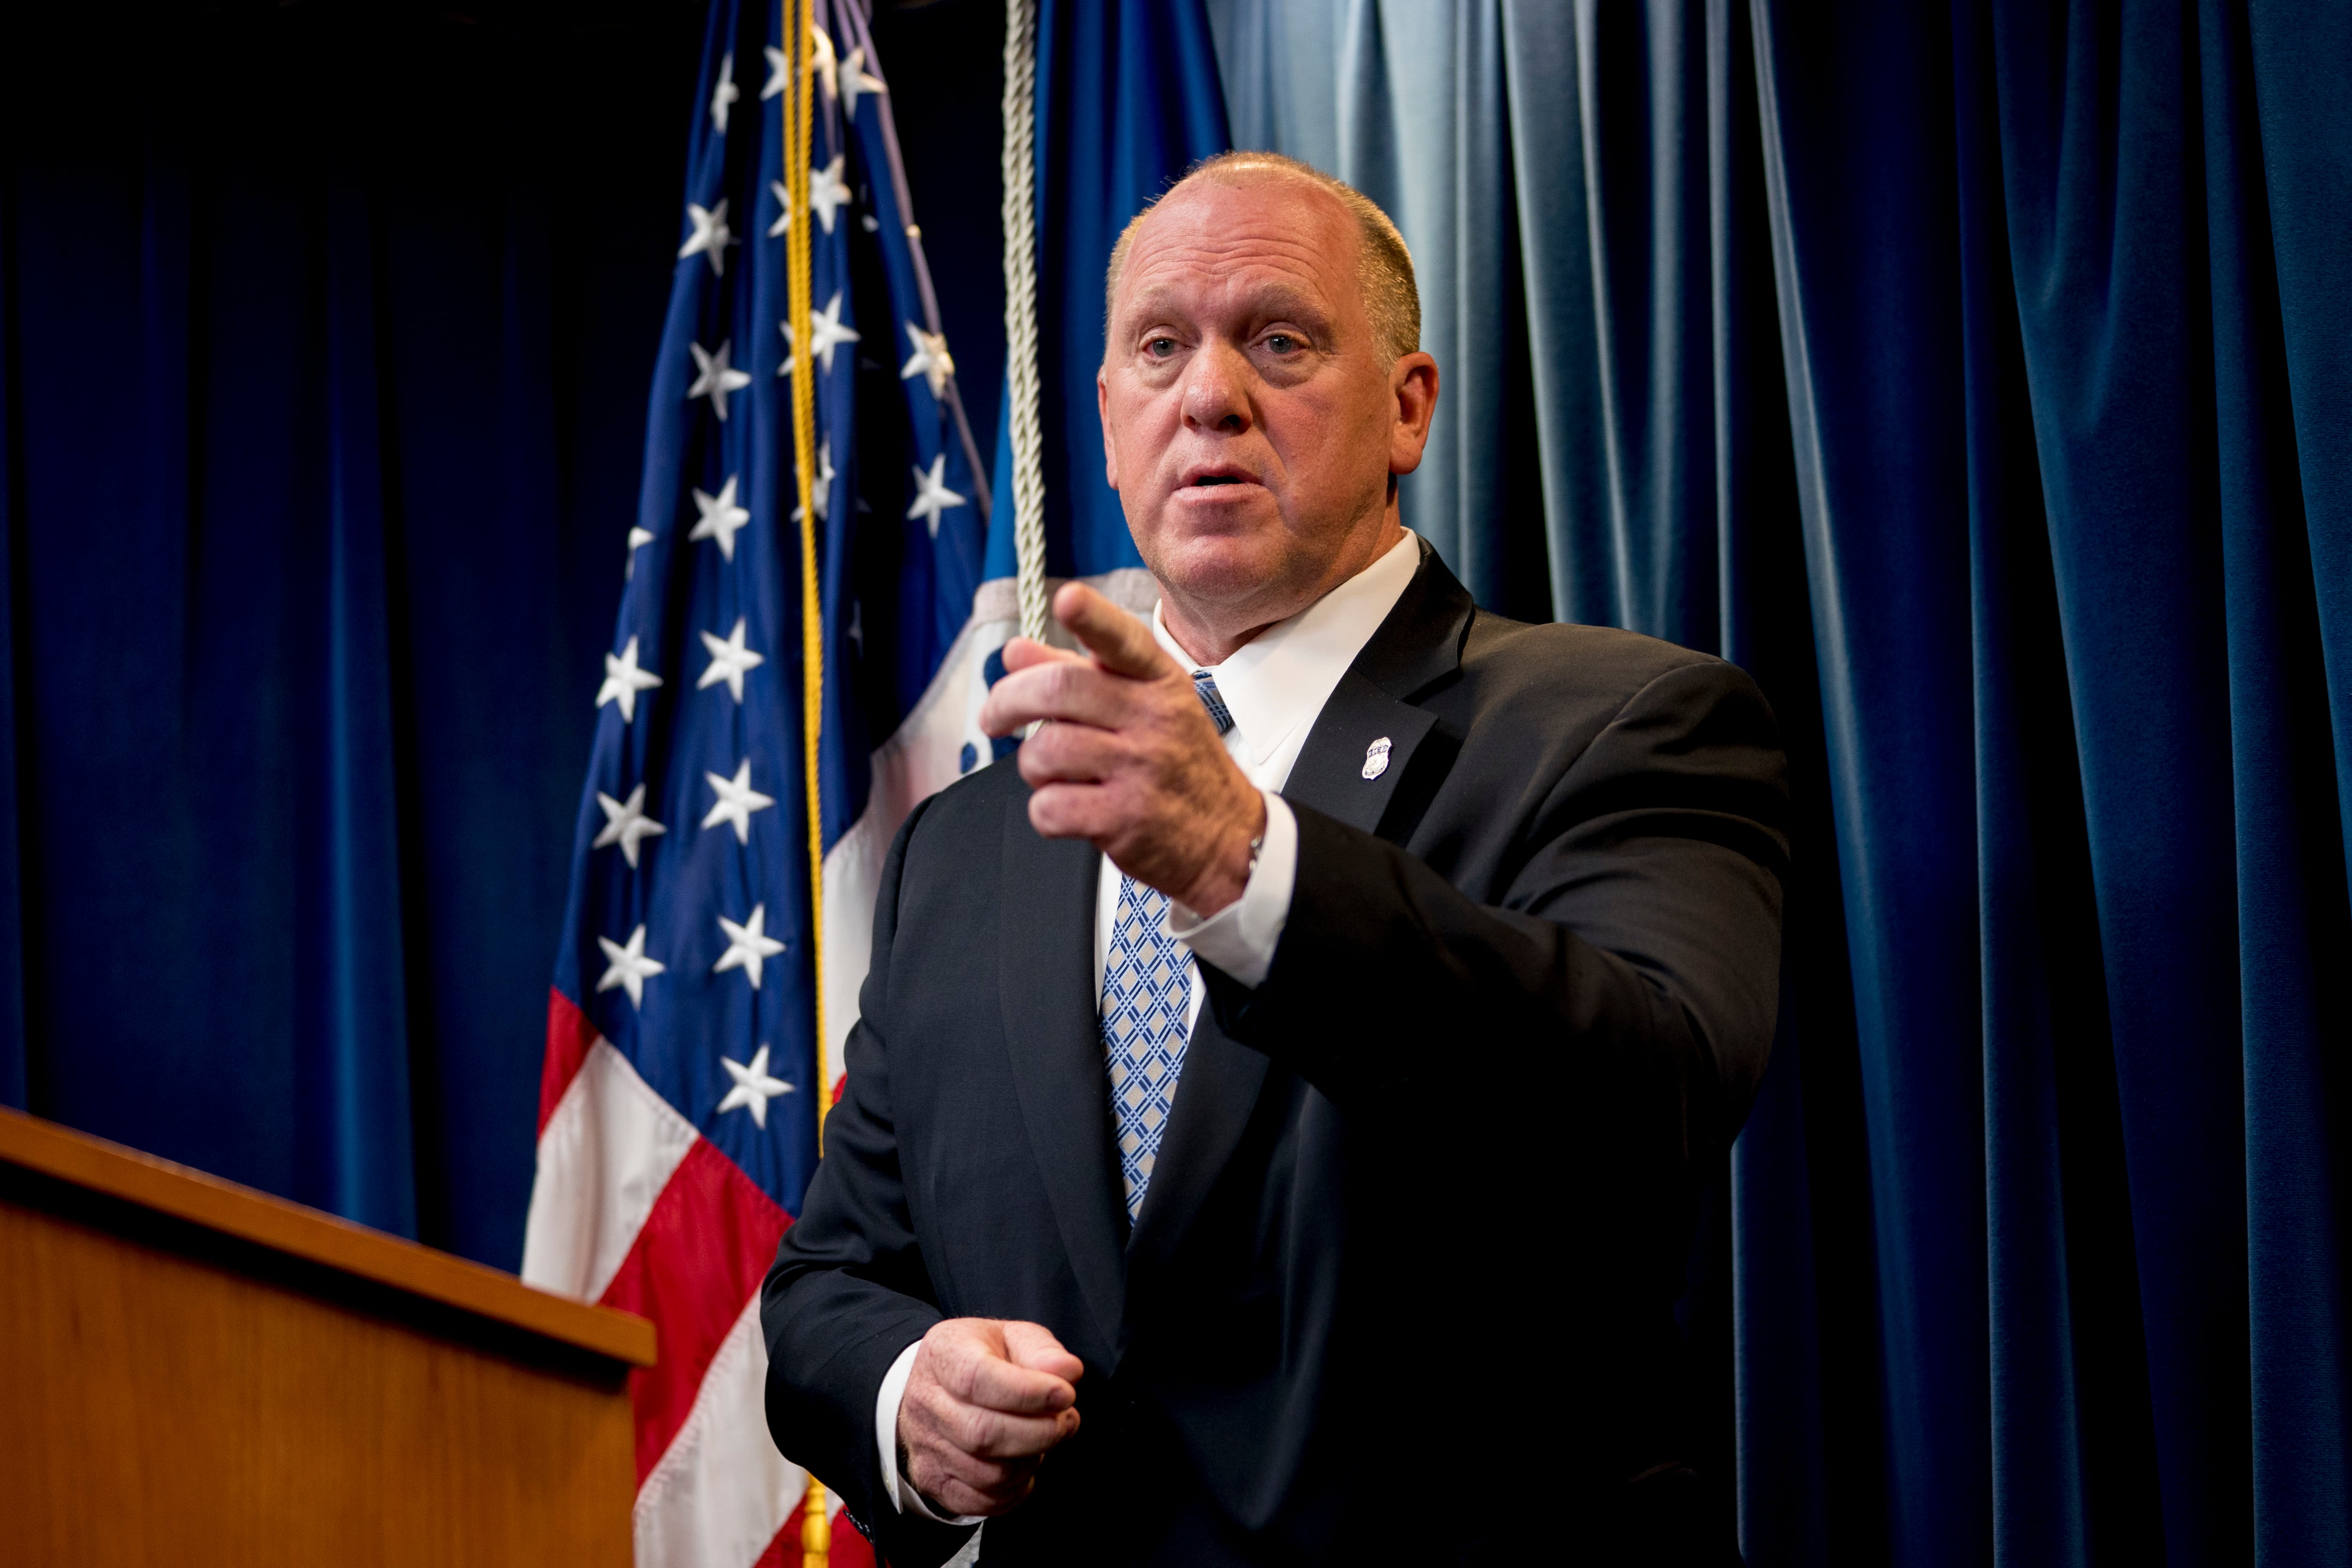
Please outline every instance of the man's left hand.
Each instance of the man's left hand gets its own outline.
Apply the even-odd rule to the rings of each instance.
[[[1145,624],[1084,584],[1068,582],[1055,596],[1054,615],[1088,653],[1061,651],[1026,638],[1013,638],[1004,648],[1005,676],[993,686],[981,712],[981,725],[990,736],[1006,736],[1034,721],[1045,721],[1019,747],[1018,767],[1034,789],[1028,810],[1033,827],[1045,838],[1087,838],[1128,873],[1201,916],[1211,915],[1238,899],[1248,880],[1252,842],[1265,831],[1265,800],[1226,750],[1194,689],[1189,671],[1162,651]]]

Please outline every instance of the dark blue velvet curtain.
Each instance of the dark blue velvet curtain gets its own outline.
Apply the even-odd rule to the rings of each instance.
[[[1357,182],[1396,212],[1431,292],[1429,335],[1448,371],[1433,473],[1408,481],[1407,509],[1490,605],[1609,622],[1722,652],[1759,674],[1787,729],[1799,810],[1780,1045],[1729,1170],[1720,1231],[1696,1260],[1685,1329],[1719,1375],[1693,1416],[1702,1459],[1734,1471],[1748,1563],[2315,1564],[2352,1562],[2352,1390],[2347,1390],[2347,819],[2352,789],[2352,12],[2338,5],[1778,4],[1211,0],[1236,145],[1276,145]]]
[[[646,378],[671,260],[683,99],[692,92],[698,5],[624,14],[455,18],[412,7],[232,7],[58,22],[16,14],[0,47],[0,530],[5,528],[0,759],[0,1101],[509,1268],[520,1254],[550,960],[566,885],[570,834],[636,482]]]
[[[1759,37],[1781,317],[1812,587],[1829,709],[1854,714],[1838,825],[1862,1034],[1888,1386],[1889,1537],[1905,1561],[2092,1561],[2333,1563],[2352,1557],[2344,1300],[2346,857],[2344,567],[2352,518],[2342,503],[2345,301],[2305,292],[2345,252],[2307,205],[2345,203],[2352,127],[2341,79],[2311,73],[2351,37],[2339,7],[2011,5],[1795,21],[1767,14]],[[2272,188],[2272,161],[2334,163],[2332,190]],[[1916,936],[1957,914],[1974,924],[1925,945]]]

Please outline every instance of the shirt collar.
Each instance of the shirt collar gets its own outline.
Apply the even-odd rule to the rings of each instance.
[[[1168,632],[1160,608],[1155,606],[1150,622],[1157,641],[1189,671],[1206,670],[1213,677],[1244,745],[1256,762],[1270,758],[1300,726],[1311,720],[1408,587],[1420,563],[1420,538],[1408,528],[1402,538],[1370,564],[1298,613],[1266,628],[1218,665],[1195,664]]]

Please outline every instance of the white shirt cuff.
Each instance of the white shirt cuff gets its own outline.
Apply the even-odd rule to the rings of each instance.
[[[940,1523],[961,1526],[982,1523],[982,1516],[946,1517],[931,1509],[916,1487],[902,1479],[898,1469],[897,1434],[899,1412],[921,1341],[908,1344],[896,1358],[882,1381],[877,1397],[875,1425],[877,1456],[887,1497],[894,1511]]]
[[[1263,841],[1241,898],[1204,920],[1171,901],[1168,918],[1168,932],[1199,957],[1253,989],[1265,979],[1285,926],[1297,877],[1297,833],[1295,815],[1278,794],[1261,789],[1266,809]]]

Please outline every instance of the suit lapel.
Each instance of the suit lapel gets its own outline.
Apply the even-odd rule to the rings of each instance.
[[[1313,809],[1367,832],[1376,833],[1410,767],[1413,755],[1434,727],[1434,716],[1411,700],[1454,675],[1475,608],[1468,593],[1423,539],[1420,570],[1339,684],[1316,720],[1282,793],[1286,800]],[[1384,740],[1384,766],[1372,767],[1375,747]]]
[[[1072,1267],[1108,1346],[1117,1346],[1124,1311],[1123,1223],[1093,973],[1093,923],[1100,856],[1085,841],[1041,840],[1027,820],[1025,790],[1007,801],[1003,835],[999,995],[1006,1043],[1023,1117]]]
[[[1415,751],[1435,724],[1433,714],[1397,700],[1352,668],[1339,681],[1311,729],[1282,793],[1286,801],[1311,808],[1368,833],[1375,832]]]

